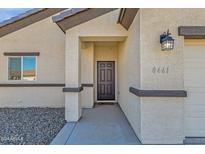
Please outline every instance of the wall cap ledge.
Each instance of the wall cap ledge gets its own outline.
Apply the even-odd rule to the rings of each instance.
[[[63,92],[80,92],[84,89],[83,88],[82,86],[78,87],[65,87],[63,88]]]
[[[133,87],[130,87],[129,89],[129,93],[130,92],[135,95],[139,97],[187,97],[187,92],[183,90],[143,90],[137,89]]]

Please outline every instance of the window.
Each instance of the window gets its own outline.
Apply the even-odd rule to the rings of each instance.
[[[32,81],[36,79],[36,57],[23,57],[23,80],[27,80]]]
[[[8,79],[11,80],[23,80],[32,81],[36,80],[36,57],[34,56],[23,56],[19,57],[9,57],[8,62]]]
[[[21,58],[19,57],[11,57],[13,58],[9,58],[9,80],[21,80]]]

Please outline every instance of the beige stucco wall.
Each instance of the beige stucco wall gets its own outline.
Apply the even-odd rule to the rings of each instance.
[[[140,29],[141,59],[141,89],[159,89],[182,90],[184,89],[183,62],[184,38],[178,35],[178,26],[197,26],[204,25],[205,21],[204,15],[205,11],[204,9],[141,9]],[[142,123],[141,130],[141,142],[149,144],[155,143],[166,144],[174,143],[175,144],[179,143],[183,143],[184,135],[184,98],[161,98],[141,98],[141,119]],[[162,52],[160,46],[159,40],[159,36],[168,29],[169,29],[173,36],[175,40],[175,49],[171,52]],[[157,72],[153,73],[152,71],[154,67],[158,69],[168,68],[168,73]]]
[[[170,90],[183,90],[183,37],[178,37],[178,28],[181,24],[179,22],[182,17],[178,18],[179,14],[183,16],[183,11],[176,9],[141,9],[141,34],[140,38],[141,42],[141,89]],[[143,143],[150,144],[154,143],[163,144],[177,144],[183,143],[184,135],[184,125],[183,108],[184,98],[178,98],[175,99],[171,98],[154,98],[141,98],[141,118],[142,122],[141,131],[141,140]],[[159,36],[169,28],[175,40],[175,49],[171,52],[162,52],[161,47],[159,41]],[[153,68],[159,69],[168,68],[168,73],[157,72],[153,73]]]
[[[0,108],[3,107],[48,107],[64,107],[64,95],[62,91],[62,87],[1,87],[0,90]]]
[[[118,17],[119,13],[119,9],[116,10],[111,12],[110,12],[96,18],[89,21],[76,26],[68,30],[65,32],[70,35],[65,35],[68,37],[70,36],[71,37],[96,37],[100,37],[106,36],[104,37],[111,36],[127,36],[127,32],[121,25],[117,24]]]
[[[138,12],[130,28],[129,27],[128,36],[126,40],[126,41],[119,43],[118,50],[119,50],[118,57],[118,101],[128,120],[132,126],[138,138],[141,138],[141,124],[140,113],[141,115],[140,108],[140,98],[134,95],[129,92],[129,87],[141,88],[140,87],[140,12]]]
[[[0,83],[65,83],[65,35],[56,24],[52,22],[52,17],[49,17],[12,33],[0,38]],[[10,106],[14,107],[29,106],[35,106],[60,107],[64,106],[64,96],[62,93],[62,87],[57,88],[53,87],[46,87],[42,88],[32,87],[27,88],[17,87],[9,88],[1,87],[0,90],[1,91],[0,96],[0,107]],[[3,55],[4,52],[40,52],[40,56],[37,57],[37,81],[28,82],[24,81],[8,81],[8,75],[7,73],[8,69],[7,65],[8,61],[8,57]],[[18,104],[19,100],[22,102]]]
[[[118,74],[119,78],[119,102],[128,119],[142,143],[149,144],[179,144],[183,143],[184,135],[184,98],[148,97],[142,97],[140,98],[128,92],[130,86],[145,90],[184,90],[184,73],[183,62],[184,38],[178,35],[178,26],[198,26],[203,25],[205,20],[203,15],[204,9],[140,9],[133,22],[128,32],[128,39],[123,43],[119,44],[118,66],[119,68]],[[159,36],[168,29],[169,29],[175,40],[175,49],[171,52],[162,52],[159,40]],[[153,69],[157,69],[160,68],[160,73],[153,73]],[[162,70],[168,68],[168,73],[162,73]]]
[[[181,144],[183,143],[184,135],[184,120],[183,122],[184,116],[183,110],[184,108],[184,99],[182,98],[166,98],[160,97],[162,98],[151,97],[149,98],[147,97],[141,99],[141,142],[145,144]]]

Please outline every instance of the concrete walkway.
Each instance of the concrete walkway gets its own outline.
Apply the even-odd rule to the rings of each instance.
[[[113,105],[96,105],[95,108],[91,109],[84,109],[82,118],[79,122],[75,123],[67,123],[52,142],[51,144],[61,144],[84,145],[117,145],[128,144],[126,145],[135,144],[140,144],[140,143],[134,132],[120,108],[117,104]]]

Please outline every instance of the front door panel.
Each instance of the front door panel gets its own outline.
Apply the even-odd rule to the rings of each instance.
[[[97,99],[100,100],[115,100],[115,62],[111,61],[99,61],[101,62],[97,62]]]

